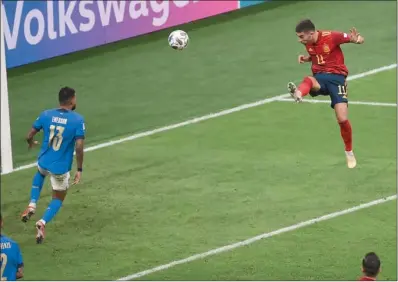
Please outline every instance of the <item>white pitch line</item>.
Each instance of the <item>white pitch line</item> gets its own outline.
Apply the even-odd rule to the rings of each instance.
[[[378,106],[391,107],[397,107],[397,104],[393,103],[372,102],[358,101],[349,101],[349,104],[360,105]],[[310,103],[315,103],[313,104],[320,103],[325,103],[330,104],[330,101],[328,100],[322,100],[312,99],[310,98],[306,100],[303,100],[303,102]],[[277,101],[288,102],[294,102],[294,99],[282,98]]]
[[[130,280],[142,277],[153,273],[171,268],[178,265],[183,264],[201,259],[207,257],[225,252],[244,246],[251,244],[260,240],[268,238],[288,232],[292,231],[317,223],[341,216],[347,214],[366,208],[387,202],[396,199],[398,195],[394,195],[387,197],[383,198],[359,205],[343,210],[339,211],[315,218],[305,221],[286,227],[270,232],[266,233],[232,244],[224,246],[219,248],[213,249],[209,251],[191,256],[184,259],[178,260],[136,273],[126,276],[117,280]]]
[[[218,112],[209,114],[199,117],[193,118],[189,120],[148,131],[136,134],[123,138],[106,142],[86,148],[85,151],[86,152],[92,151],[111,146],[129,141],[156,134],[162,132],[189,125],[197,123],[229,114],[237,112],[269,103],[288,97],[289,97],[289,94],[282,94],[280,95],[260,100],[256,102],[245,104]],[[350,76],[346,79],[349,81],[358,79],[392,69],[397,68],[397,64],[392,64],[365,72]],[[21,166],[16,168],[10,172],[6,173],[1,172],[1,175],[9,174],[15,172],[35,167],[37,164],[36,162],[30,164]]]

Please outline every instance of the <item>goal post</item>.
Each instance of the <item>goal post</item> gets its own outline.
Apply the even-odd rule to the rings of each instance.
[[[1,88],[1,173],[6,174],[12,172],[13,168],[12,146],[11,139],[10,112],[9,109],[8,87],[7,78],[6,57],[5,52],[4,29],[3,25],[4,23],[2,15],[0,18],[0,22],[1,50]]]

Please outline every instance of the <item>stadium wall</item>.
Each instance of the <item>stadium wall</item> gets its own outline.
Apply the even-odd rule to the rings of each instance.
[[[265,2],[267,0],[223,0],[171,0],[167,1],[153,0],[149,1],[145,0],[115,1],[98,0],[84,1],[41,0],[31,1],[3,1],[1,7],[1,17],[3,21],[6,47],[6,56],[7,68],[11,68],[101,45],[129,38],[178,25]]]

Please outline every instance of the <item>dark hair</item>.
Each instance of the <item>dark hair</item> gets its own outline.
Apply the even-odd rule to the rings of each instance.
[[[376,277],[379,272],[381,263],[379,258],[374,252],[370,252],[366,254],[362,261],[362,265],[365,275],[372,277]]]
[[[68,103],[75,95],[75,90],[72,88],[68,87],[64,87],[60,89],[59,94],[59,103],[62,105]]]
[[[307,19],[300,21],[296,26],[296,33],[306,32],[309,31],[315,31],[315,26],[311,20]]]

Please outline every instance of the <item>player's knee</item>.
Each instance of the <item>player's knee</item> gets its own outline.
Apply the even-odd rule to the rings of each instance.
[[[304,79],[309,79],[311,82],[311,86],[312,84],[311,90],[318,91],[319,91],[321,87],[319,83],[316,79],[317,78],[310,76],[308,76]]]
[[[337,122],[340,124],[340,123],[344,123],[348,120],[348,116],[347,103],[343,102],[344,103],[338,103],[334,105],[334,108],[336,115]]]
[[[60,191],[58,190],[53,190],[53,193],[52,198],[54,199],[58,199],[62,201],[64,201],[65,198],[67,193],[67,190]]]

